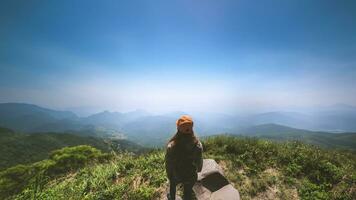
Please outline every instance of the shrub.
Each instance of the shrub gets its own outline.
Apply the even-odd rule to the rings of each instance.
[[[29,166],[21,165],[17,165],[17,166],[9,168],[4,171],[0,173],[0,199],[5,199],[5,198],[13,195],[23,190],[31,177],[31,173],[30,168]]]
[[[101,153],[101,151],[94,148],[90,146],[84,145],[72,147],[66,147],[52,152],[50,156],[51,163],[47,166],[46,173],[49,176],[54,176],[62,174],[70,171],[74,171],[85,166],[89,163],[93,163],[99,161],[105,160],[107,158],[106,155]]]
[[[317,185],[307,180],[304,180],[300,189],[299,190],[299,194],[301,198],[301,199],[308,200],[326,200],[330,199],[329,195],[328,194],[325,190],[325,186],[323,185]]]
[[[101,153],[101,151],[86,145],[80,145],[82,146],[68,147],[52,152],[49,159],[34,163],[30,165],[18,165],[7,169],[0,173],[0,199],[14,195],[21,192],[26,188],[31,187],[32,194],[35,194],[39,191],[41,191],[44,184],[54,177],[61,176],[68,172],[77,170],[89,164],[94,162],[108,160],[111,155]]]

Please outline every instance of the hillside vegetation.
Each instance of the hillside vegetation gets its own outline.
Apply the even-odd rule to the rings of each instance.
[[[276,124],[264,124],[245,128],[237,131],[238,135],[250,137],[254,137],[271,140],[280,141],[289,141],[294,140],[301,141],[305,143],[311,144],[326,148],[332,148],[347,149],[356,150],[356,133],[334,133],[315,131],[311,131],[302,129],[298,129],[280,125]]]
[[[240,138],[224,136],[206,138],[203,142],[205,158],[213,158],[222,166],[228,179],[240,192],[242,199],[345,199],[351,200],[356,198],[356,156],[351,152],[321,149],[298,142],[288,142],[280,143],[263,140]],[[90,146],[78,146],[76,147],[68,147],[53,152],[48,159],[28,165],[19,165],[5,170],[0,173],[0,199],[115,199],[160,199],[165,192],[166,186],[166,177],[164,169],[164,150],[160,149],[150,151],[142,155],[137,155],[130,153],[104,153]]]
[[[84,136],[80,136],[66,133],[42,133],[24,134],[15,132],[9,129],[3,128],[0,127],[0,170],[18,164],[26,164],[42,160],[48,158],[51,151],[69,146],[86,145],[92,146],[104,152],[117,151],[125,150],[138,153],[138,152],[142,152],[146,149],[141,146],[127,140],[111,140],[100,138]]]

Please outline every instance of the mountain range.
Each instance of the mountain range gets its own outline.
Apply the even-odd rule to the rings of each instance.
[[[79,117],[74,113],[70,111],[59,111],[40,107],[32,104],[16,103],[2,103],[0,106],[0,126],[9,128],[18,132],[29,133],[52,132],[68,132],[74,134],[80,135],[121,138],[126,138],[141,144],[154,146],[163,144],[176,132],[175,121],[179,116],[186,113],[181,111],[158,115],[152,114],[144,110],[137,110],[125,113],[104,111],[85,117]],[[329,132],[337,133],[350,132],[356,132],[356,107],[340,104],[327,107],[321,107],[298,112],[284,111],[268,112],[255,114],[235,115],[231,115],[216,113],[188,113],[193,116],[195,123],[195,131],[198,136],[205,136],[222,133],[237,134],[248,134],[255,137],[258,131],[265,135],[276,135],[280,137],[286,132],[290,133],[294,131],[299,138],[316,133]],[[283,131],[283,127],[294,127],[287,130]]]

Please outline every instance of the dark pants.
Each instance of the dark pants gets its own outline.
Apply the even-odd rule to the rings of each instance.
[[[195,183],[183,183],[183,200],[192,200],[192,188],[194,184]],[[170,194],[169,192],[170,199],[168,200],[175,200],[176,192],[176,187],[178,183],[174,182],[175,181],[170,181]]]

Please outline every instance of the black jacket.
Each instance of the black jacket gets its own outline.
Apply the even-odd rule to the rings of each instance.
[[[202,155],[203,149],[202,144],[199,140],[195,143],[189,140],[185,141],[184,142],[184,138],[174,145],[173,146],[173,142],[168,143],[166,151],[165,160],[165,164],[167,176],[170,181],[174,181],[178,183],[181,182],[190,182],[194,183],[197,179],[197,172],[200,172],[202,169],[203,160]]]

